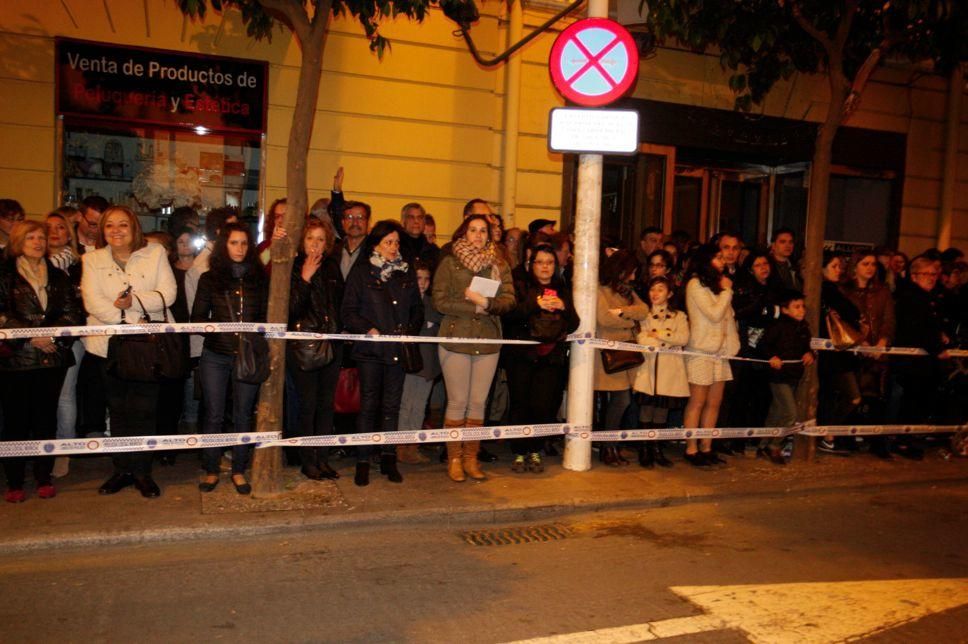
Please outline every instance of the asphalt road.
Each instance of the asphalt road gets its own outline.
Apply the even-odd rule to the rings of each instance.
[[[873,642],[968,642],[968,488],[952,484],[866,492],[829,492],[769,501],[740,499],[718,504],[697,504],[646,511],[576,517],[556,522],[560,538],[544,542],[473,545],[460,533],[468,529],[495,532],[480,539],[526,540],[518,525],[325,531],[238,541],[210,541],[0,557],[0,642],[361,642],[384,641],[445,642],[505,642],[561,635],[559,642],[631,642],[658,639],[680,642],[824,642],[853,638]]]

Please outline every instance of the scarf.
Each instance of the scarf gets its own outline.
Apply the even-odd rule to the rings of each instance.
[[[36,270],[24,256],[19,256],[16,261],[18,273],[27,281],[34,290],[37,296],[43,310],[46,311],[48,303],[48,271],[46,261],[41,261]]]
[[[481,249],[477,249],[465,239],[461,238],[454,242],[452,246],[452,251],[462,265],[474,273],[478,273],[494,264],[496,257],[493,245],[489,242]]]
[[[390,260],[384,259],[375,249],[370,256],[370,263],[380,269],[380,280],[385,283],[388,282],[394,271],[405,272],[408,270],[409,266],[399,254],[396,259]]]
[[[49,256],[48,258],[54,266],[66,273],[70,267],[78,261],[78,256],[70,246],[64,246],[61,250],[54,254]]]

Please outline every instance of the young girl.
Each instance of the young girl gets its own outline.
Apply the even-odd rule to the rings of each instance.
[[[633,386],[639,399],[639,419],[644,429],[666,427],[669,410],[683,408],[690,393],[686,372],[684,356],[673,353],[647,354],[643,364],[638,368]],[[671,282],[667,277],[660,276],[651,278],[647,285],[651,312],[643,323],[637,338],[639,344],[655,346],[661,349],[684,346],[689,341],[689,324],[686,314],[673,308],[670,303],[673,291]],[[651,468],[655,463],[669,468],[672,464],[663,454],[661,441],[644,441],[644,447],[639,448],[639,462],[642,467]]]

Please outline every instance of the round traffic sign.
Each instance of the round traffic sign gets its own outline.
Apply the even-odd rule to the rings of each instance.
[[[589,18],[573,23],[558,36],[551,50],[549,68],[554,85],[565,98],[577,104],[587,106],[600,106],[613,102],[624,94],[636,81],[638,69],[638,50],[630,33],[620,23],[604,18]]]

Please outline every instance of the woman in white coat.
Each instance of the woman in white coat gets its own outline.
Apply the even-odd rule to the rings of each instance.
[[[637,370],[633,387],[638,397],[640,426],[645,429],[667,427],[669,409],[680,409],[685,406],[690,392],[683,355],[674,353],[644,353],[645,361]],[[643,323],[637,338],[637,343],[662,349],[680,348],[687,344],[689,337],[689,324],[686,314],[671,307],[670,302],[673,291],[672,282],[666,277],[661,276],[650,279],[646,285],[650,309],[650,313]],[[639,462],[642,467],[651,468],[656,464],[669,468],[673,465],[664,455],[661,441],[645,441],[639,449]]]
[[[686,287],[686,304],[690,329],[689,343],[685,346],[688,351],[702,353],[709,356],[686,355],[685,361],[690,390],[690,398],[684,413],[684,425],[688,428],[715,428],[726,382],[732,379],[728,357],[738,354],[740,346],[732,305],[732,281],[723,272],[724,264],[718,247],[707,243],[697,249],[691,261],[691,276]],[[712,452],[712,439],[687,440],[686,460],[696,466],[707,466],[725,462]]]
[[[138,218],[127,207],[113,206],[104,212],[100,221],[97,250],[84,254],[81,287],[88,325],[137,323],[147,315],[153,320],[161,320],[165,306],[175,300],[176,284],[165,249],[160,245],[146,242]],[[102,364],[113,437],[155,435],[159,386],[158,382],[136,382],[122,379],[113,374],[105,359]],[[113,494],[133,484],[146,499],[160,496],[160,490],[151,476],[152,454],[145,452],[124,452],[114,456],[114,473],[99,489],[99,494]],[[84,337],[85,351],[103,358],[107,358],[109,337],[104,336]]]

